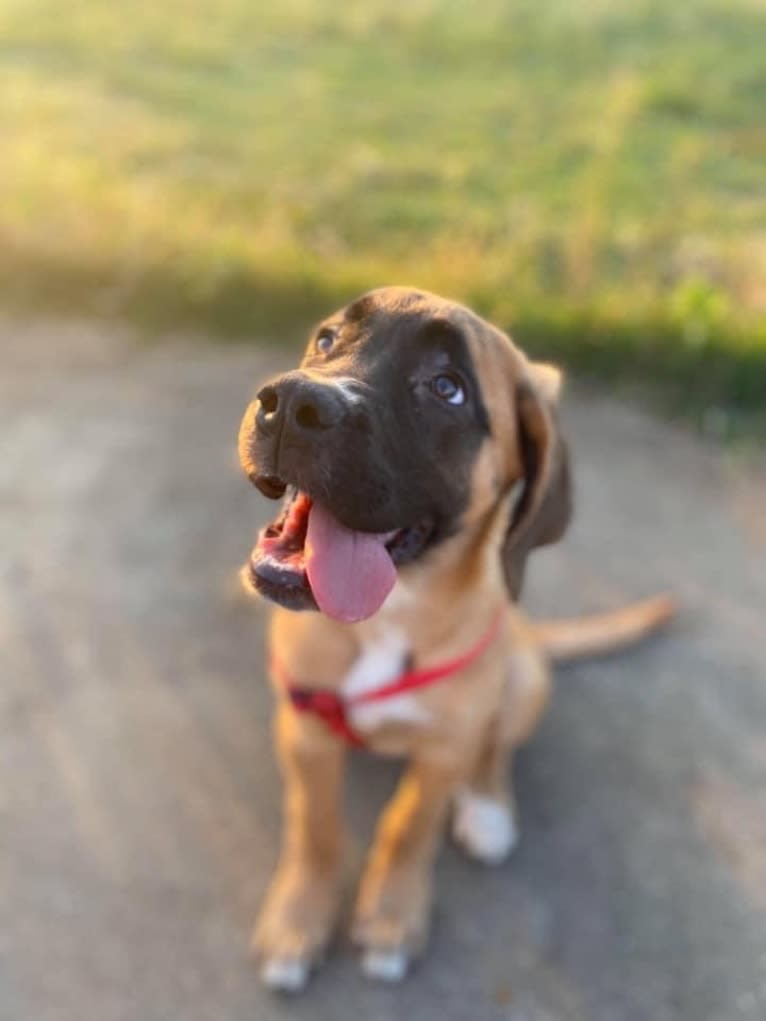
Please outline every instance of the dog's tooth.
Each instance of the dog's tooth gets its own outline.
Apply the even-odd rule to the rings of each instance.
[[[309,964],[304,960],[272,958],[264,962],[260,972],[260,978],[265,986],[275,991],[298,992],[304,988],[309,978]]]
[[[406,977],[410,960],[404,951],[391,951],[369,950],[362,957],[362,969],[365,975],[371,978],[390,983],[398,983]]]

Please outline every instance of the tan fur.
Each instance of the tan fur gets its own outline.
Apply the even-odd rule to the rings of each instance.
[[[356,624],[341,624],[316,613],[295,614],[277,607],[272,616],[270,643],[287,673],[300,685],[338,689],[363,647],[388,630],[403,635],[414,662],[421,668],[442,662],[476,645],[496,613],[504,614],[499,636],[479,658],[455,677],[412,694],[428,722],[389,722],[363,735],[372,752],[407,756],[409,764],[396,794],[382,816],[362,880],[353,923],[354,935],[371,961],[409,960],[425,947],[432,899],[432,865],[449,807],[459,788],[470,790],[508,814],[514,805],[507,772],[511,753],[533,733],[550,699],[551,681],[547,655],[600,651],[638,637],[669,615],[671,605],[654,603],[613,618],[602,618],[581,627],[531,624],[517,605],[509,602],[501,557],[511,512],[513,482],[523,476],[514,393],[522,381],[544,402],[555,402],[561,378],[553,367],[533,367],[505,336],[459,308],[425,295],[436,313],[460,316],[493,427],[473,466],[472,497],[459,532],[422,559],[402,569],[392,596],[372,619]],[[308,968],[326,945],[337,918],[343,828],[339,803],[344,747],[317,718],[293,712],[277,685],[279,754],[285,783],[285,827],[282,857],[256,931],[255,944],[266,964],[297,962]],[[405,296],[391,290],[381,300],[393,306]],[[540,418],[540,428],[550,428],[547,415]]]
[[[671,595],[661,595],[606,614],[569,620],[547,621],[534,621],[533,631],[545,652],[553,662],[568,662],[576,659],[608,654],[640,640],[671,620],[678,612],[677,602]]]

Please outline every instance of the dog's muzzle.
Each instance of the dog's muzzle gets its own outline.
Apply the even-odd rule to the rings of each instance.
[[[389,501],[396,492],[390,485],[379,453],[387,444],[372,438],[369,405],[358,391],[365,385],[359,381],[318,378],[310,372],[297,370],[271,380],[261,388],[245,416],[240,435],[240,453],[243,466],[254,484],[269,499],[286,498],[281,512],[260,534],[251,555],[247,573],[252,586],[268,598],[290,609],[319,609],[331,617],[348,622],[368,618],[380,607],[395,583],[397,567],[420,554],[434,534],[434,521],[427,513],[400,511],[402,492],[393,510]]]

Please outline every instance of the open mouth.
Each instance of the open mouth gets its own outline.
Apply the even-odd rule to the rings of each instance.
[[[365,619],[380,609],[396,580],[396,568],[419,554],[432,536],[433,526],[427,523],[383,533],[364,532],[345,528],[326,508],[312,500],[306,493],[290,488],[280,514],[260,532],[248,564],[250,581],[261,594],[290,609],[318,609],[336,620],[351,622]],[[258,489],[276,499],[285,492],[287,486],[279,480],[270,478],[258,481]]]

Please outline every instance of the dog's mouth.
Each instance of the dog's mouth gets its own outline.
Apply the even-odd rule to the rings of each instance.
[[[371,617],[382,605],[396,581],[396,568],[417,556],[424,548],[433,534],[433,525],[427,522],[383,533],[364,532],[347,528],[334,517],[327,508],[311,499],[306,493],[289,488],[280,514],[260,532],[248,565],[250,582],[265,596],[290,609],[318,609],[330,617],[347,623]],[[284,494],[287,486],[277,479],[257,479],[258,488],[274,500]]]

